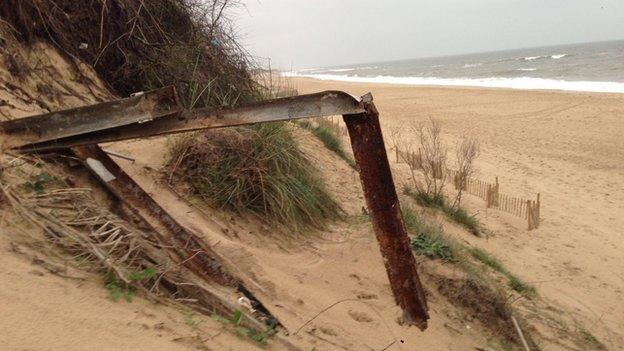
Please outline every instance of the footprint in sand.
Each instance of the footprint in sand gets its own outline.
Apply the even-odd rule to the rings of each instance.
[[[367,313],[351,310],[349,310],[348,315],[354,320],[358,322],[365,323],[372,322],[373,320],[371,317],[366,314]]]

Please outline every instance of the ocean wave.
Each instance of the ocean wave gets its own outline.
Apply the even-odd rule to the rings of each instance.
[[[482,78],[445,78],[423,77],[397,77],[387,76],[363,77],[342,75],[320,74],[307,74],[298,72],[284,73],[284,75],[294,77],[307,77],[322,80],[330,80],[365,83],[381,83],[407,85],[457,86],[476,87],[504,88],[530,90],[554,90],[595,92],[614,93],[624,93],[624,83],[618,82],[574,81],[567,81],[550,79],[527,77],[503,78],[504,77]]]
[[[516,70],[520,71],[535,71],[538,69],[534,68],[520,68]]]
[[[473,63],[471,64],[465,64],[464,63],[463,68],[470,68],[482,66],[482,63]]]
[[[355,70],[355,68],[343,68],[341,69],[333,69],[325,70],[328,72],[346,72]]]
[[[528,56],[530,57],[526,57],[520,58],[523,60],[527,61],[531,61],[546,57],[547,56]]]
[[[519,60],[528,61],[532,61],[540,59],[544,59],[548,58],[553,59],[559,59],[567,56],[567,54],[556,54],[552,55],[547,55],[531,56],[519,58]]]

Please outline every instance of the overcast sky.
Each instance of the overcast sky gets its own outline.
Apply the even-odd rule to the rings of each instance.
[[[357,63],[447,55],[569,43],[624,39],[624,0],[242,0],[247,9],[238,9],[233,13],[243,45],[254,55],[271,58],[272,66],[284,69],[296,69]]]

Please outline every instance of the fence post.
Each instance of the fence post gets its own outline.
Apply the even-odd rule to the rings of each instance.
[[[491,185],[489,184],[487,185],[486,196],[486,208],[490,208],[491,206]]]
[[[395,146],[396,162],[396,163],[400,163],[399,156],[399,152],[400,154],[398,146]]]
[[[499,185],[498,178],[496,175],[495,180],[495,184],[493,198],[494,196],[494,206],[499,206]]]
[[[540,221],[540,210],[541,206],[540,199],[540,193],[537,193],[536,211],[536,219],[535,217],[536,224],[536,228],[539,227]]]
[[[528,230],[530,231],[532,228],[532,213],[531,204],[531,200],[527,200],[526,203],[527,218],[528,224]]]

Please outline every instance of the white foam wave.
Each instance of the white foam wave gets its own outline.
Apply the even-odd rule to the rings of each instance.
[[[324,74],[318,74],[318,75],[293,72],[284,74],[293,77],[308,77],[323,80],[330,80],[365,83],[381,83],[407,85],[459,86],[476,87],[504,88],[530,90],[554,90],[617,93],[624,93],[624,83],[616,82],[576,81],[567,81],[550,79],[527,77],[503,78],[504,77],[482,78],[445,78],[423,77],[397,77],[387,76],[365,77]]]
[[[558,54],[554,55],[549,56],[553,59],[559,59],[564,57],[568,55],[566,54]]]
[[[534,68],[520,68],[516,70],[520,71],[535,71],[538,69]]]
[[[544,56],[529,56],[531,57],[527,57],[521,58],[526,61],[531,61],[541,58],[546,57]]]
[[[463,67],[465,68],[469,68],[478,67],[482,65],[482,63],[475,63],[471,64],[464,64]]]
[[[334,69],[326,70],[329,72],[346,72],[355,70],[355,68],[344,68],[342,69]]]

